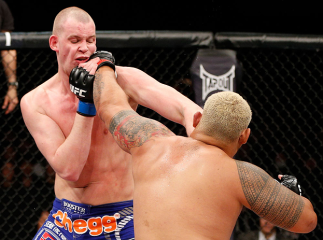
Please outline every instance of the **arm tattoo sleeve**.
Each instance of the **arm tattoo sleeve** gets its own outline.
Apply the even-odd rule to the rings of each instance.
[[[160,123],[154,120],[142,117],[134,111],[130,110],[126,110],[117,113],[112,119],[109,126],[109,130],[116,141],[121,148],[129,150],[135,147],[140,147],[152,137],[159,137],[174,136],[174,133],[172,132],[166,127]]]
[[[272,178],[262,169],[252,164],[241,161],[236,161],[240,180],[244,194],[250,206],[252,211],[276,225],[282,228],[288,229],[294,226],[297,222],[304,208],[304,202],[302,198],[277,182]]]

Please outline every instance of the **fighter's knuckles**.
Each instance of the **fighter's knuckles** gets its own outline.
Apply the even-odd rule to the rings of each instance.
[[[70,79],[71,80],[75,79],[76,74],[77,70],[77,67],[73,68],[70,74],[69,80]]]
[[[79,67],[74,67],[76,68],[73,68],[70,74],[69,81],[70,79],[70,83],[71,82],[77,83],[80,77],[81,72]]]
[[[98,65],[96,64],[100,61],[100,57],[98,56],[93,57],[95,58],[90,58],[87,63],[95,64]]]
[[[99,58],[99,61],[97,63],[97,69],[98,69],[103,66],[108,66],[114,70],[115,72],[115,59],[111,52],[105,51],[97,51],[91,55],[90,58],[90,59],[94,59]]]
[[[84,83],[85,85],[92,84],[93,84],[95,76],[91,74],[87,74],[87,77],[86,75]]]
[[[301,189],[300,185],[299,185],[296,177],[291,175],[283,175],[281,178],[281,184],[286,187],[293,191],[294,192],[300,195],[302,195],[301,190]]]

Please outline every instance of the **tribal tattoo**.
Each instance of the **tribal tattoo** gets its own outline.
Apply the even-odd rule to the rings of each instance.
[[[176,135],[172,132],[165,126],[157,121],[143,117],[138,114],[132,110],[125,110],[116,114],[111,120],[109,130],[119,145],[123,148],[130,150],[131,148],[138,147],[142,146],[145,142],[149,141],[151,137],[163,137],[174,136]]]
[[[277,182],[272,178],[262,169],[252,164],[241,161],[236,161],[237,167],[243,191],[246,198],[253,211],[260,216],[265,218],[274,224],[286,229],[293,227],[299,219],[304,207],[304,202],[302,198]]]

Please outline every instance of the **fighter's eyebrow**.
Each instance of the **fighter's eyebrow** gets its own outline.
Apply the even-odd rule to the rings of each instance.
[[[69,38],[68,39],[74,38],[79,39],[80,39],[84,38],[78,35],[71,35],[67,37]],[[86,38],[87,39],[92,38],[96,38],[96,34],[95,34],[93,35],[92,35]]]

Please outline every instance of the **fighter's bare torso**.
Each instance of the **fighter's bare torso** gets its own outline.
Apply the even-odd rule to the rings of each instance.
[[[132,199],[133,189],[133,181],[131,171],[131,156],[120,149],[99,117],[95,115],[94,119],[91,140],[91,146],[89,155],[86,163],[78,180],[74,182],[64,180],[56,173],[55,190],[56,197],[60,199],[62,198],[76,202],[94,205],[104,204],[112,202],[123,201]],[[29,93],[29,98],[42,99],[42,101],[36,102],[38,111],[52,119],[60,129],[66,138],[67,138],[71,131],[74,123],[78,101],[72,92],[67,92],[59,82],[56,75]]]

